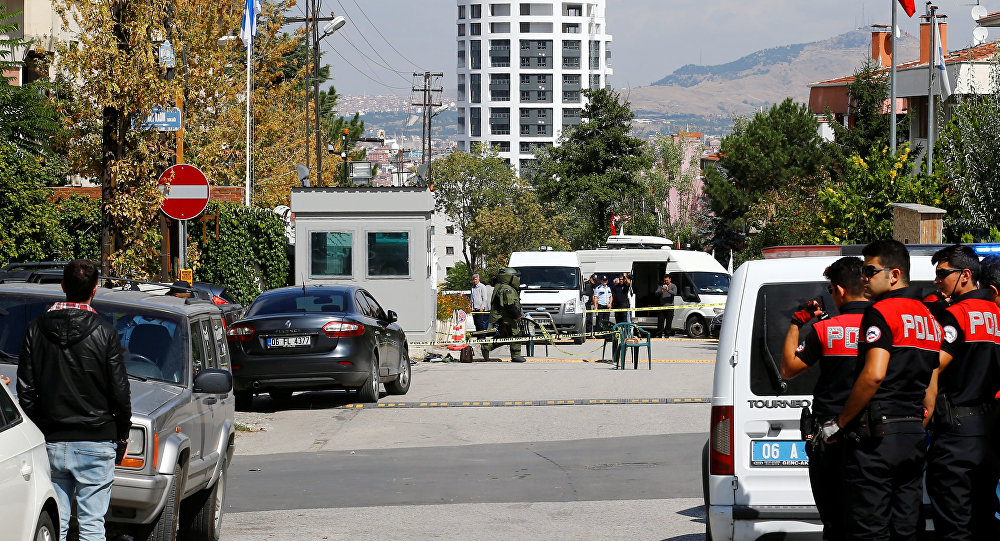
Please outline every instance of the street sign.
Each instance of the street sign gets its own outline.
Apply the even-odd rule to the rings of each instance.
[[[193,269],[180,269],[180,280],[187,282],[189,285],[193,285]]]
[[[177,131],[181,129],[182,125],[182,115],[180,109],[176,107],[168,108],[154,107],[150,115],[145,118],[140,124],[139,129],[146,130],[153,129],[161,131]]]
[[[167,216],[176,220],[189,220],[195,218],[203,212],[207,206],[210,191],[207,179],[197,167],[186,164],[179,164],[166,169],[159,179],[159,189],[166,196],[160,208]]]
[[[158,58],[160,66],[167,69],[175,67],[175,55],[173,47],[169,40],[165,40],[158,48]]]

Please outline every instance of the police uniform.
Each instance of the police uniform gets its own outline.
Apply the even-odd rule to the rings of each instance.
[[[868,350],[879,347],[890,353],[885,377],[865,410],[844,427],[845,453],[844,477],[850,539],[915,539],[922,500],[922,480],[926,443],[922,421],[924,414],[923,399],[933,371],[938,366],[942,328],[921,300],[919,288],[908,287],[887,292],[865,310],[861,323],[862,338],[859,342],[856,376],[862,372]]]
[[[820,372],[814,389],[813,416],[818,424],[836,418],[850,395],[853,386],[862,314],[869,303],[864,301],[851,301],[840,306],[840,315],[816,322],[796,351],[796,356],[807,366],[819,365]],[[828,540],[846,539],[845,525],[846,519],[843,512],[843,444],[835,442],[825,443],[820,440],[813,446],[808,444],[806,449],[809,456],[809,477],[816,505],[824,525],[824,538]]]
[[[944,333],[943,350],[952,356],[952,360],[940,374],[938,382],[939,392],[931,425],[932,437],[927,456],[927,490],[932,506],[936,538],[940,540],[1000,539],[996,521],[993,517],[993,491],[997,484],[997,475],[987,463],[987,423],[998,385],[998,360],[1000,356],[1000,342],[998,325],[1000,314],[989,290],[977,289],[958,297],[942,316],[941,321]]]

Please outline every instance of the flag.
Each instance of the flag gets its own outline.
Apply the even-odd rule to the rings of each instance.
[[[937,47],[933,62],[939,71],[941,98],[944,102],[951,95],[952,91],[947,71],[937,17],[935,15],[934,20],[934,30]]]
[[[248,49],[252,46],[252,42],[257,32],[257,17],[261,10],[261,6],[259,0],[245,0],[245,7],[241,27],[240,37]]]
[[[902,6],[908,17],[912,17],[915,12],[915,5],[914,0],[899,0],[900,5]],[[892,30],[895,31],[895,29]]]

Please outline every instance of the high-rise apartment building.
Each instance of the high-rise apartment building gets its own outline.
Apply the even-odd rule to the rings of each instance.
[[[538,147],[553,145],[565,129],[580,124],[584,98],[580,90],[606,87],[612,71],[610,65],[612,36],[606,33],[605,10],[606,0],[559,1],[555,0],[523,2],[458,0],[457,26],[459,151],[469,151],[474,142],[484,142],[499,147],[500,154],[519,169],[529,166]]]

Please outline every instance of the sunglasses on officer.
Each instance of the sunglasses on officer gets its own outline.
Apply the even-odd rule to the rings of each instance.
[[[864,265],[861,270],[862,277],[868,279],[872,278],[879,273],[885,271],[891,271],[893,268],[879,268],[872,265]]]
[[[939,268],[935,270],[935,280],[944,280],[950,275],[957,272],[961,272],[965,269],[955,268]]]

